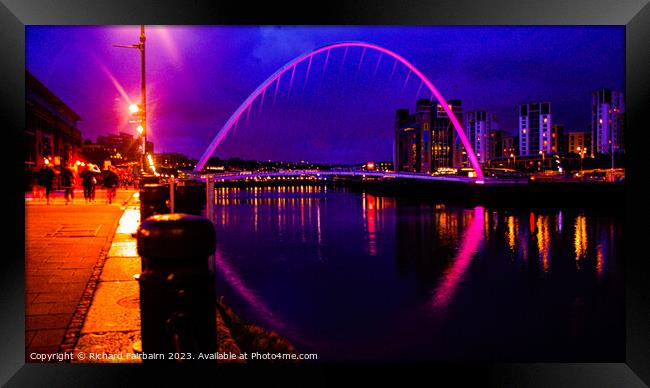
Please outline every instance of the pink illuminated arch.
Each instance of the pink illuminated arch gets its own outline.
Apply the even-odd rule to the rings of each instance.
[[[254,100],[260,95],[265,92],[267,88],[281,77],[286,72],[305,60],[310,59],[314,56],[322,52],[337,48],[358,47],[375,50],[381,53],[386,54],[400,62],[404,65],[422,81],[435,97],[448,115],[466,150],[469,160],[477,175],[477,179],[479,182],[483,180],[483,173],[472,147],[460,123],[444,98],[438,90],[428,78],[409,61],[395,52],[374,44],[362,42],[340,42],[324,46],[296,58],[286,64],[268,78],[252,93],[248,97],[231,116],[219,131],[195,167],[195,172],[200,172],[209,158],[217,147],[223,140],[228,132],[239,119],[246,110],[250,108]]]

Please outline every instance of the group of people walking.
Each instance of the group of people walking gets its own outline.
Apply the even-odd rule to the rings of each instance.
[[[55,180],[57,173],[51,165],[45,164],[37,174],[37,178],[33,197],[40,196],[39,192],[44,188],[44,194],[47,204],[50,204],[50,200],[54,186]],[[87,203],[95,202],[95,189],[98,182],[97,177],[99,173],[93,170],[90,165],[86,165],[84,169],[80,171],[78,175],[81,179],[81,184],[83,188],[84,198]],[[76,173],[72,166],[62,166],[60,174],[60,188],[64,190],[65,201],[66,205],[74,201],[74,190],[76,182]],[[111,204],[115,198],[117,188],[120,183],[119,177],[114,167],[110,166],[103,174],[103,184],[106,189],[106,199],[107,203]]]

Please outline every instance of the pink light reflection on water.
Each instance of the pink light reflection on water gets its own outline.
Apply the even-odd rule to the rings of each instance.
[[[222,251],[221,253],[218,248],[214,256],[217,270],[222,273],[224,278],[227,282],[256,312],[260,316],[268,323],[279,330],[284,332],[288,329],[287,325],[273,314],[264,303],[252,290],[247,287],[237,272],[223,256]]]
[[[433,293],[432,307],[437,308],[442,308],[447,306],[452,300],[459,283],[462,281],[465,273],[479,244],[483,238],[484,228],[484,207],[477,206],[474,210],[474,215],[462,238],[458,254],[454,257],[452,265],[448,268],[444,272],[440,283]]]

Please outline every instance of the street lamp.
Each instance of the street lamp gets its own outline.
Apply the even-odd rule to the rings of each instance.
[[[541,150],[540,149],[539,154],[541,154],[542,158],[541,171],[545,170],[544,169],[544,152],[545,151]]]
[[[580,171],[582,175],[583,167],[583,160],[584,154],[586,150],[587,149],[582,149],[581,147],[577,147],[577,150],[580,156]]]
[[[141,116],[140,124],[137,129],[141,136],[142,140],[142,153],[141,168],[144,172],[146,165],[146,138],[147,134],[146,129],[147,128],[146,121],[146,88],[145,65],[145,34],[144,25],[140,25],[140,42],[136,44],[126,45],[113,44],[114,47],[124,48],[139,49],[141,56],[141,101],[140,105],[134,104],[129,105],[129,111],[134,114],[137,113]]]

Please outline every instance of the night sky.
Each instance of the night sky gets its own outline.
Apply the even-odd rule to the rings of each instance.
[[[463,110],[484,109],[496,113],[500,129],[515,132],[518,103],[548,101],[552,103],[553,122],[565,124],[567,131],[584,131],[589,129],[591,90],[603,87],[624,92],[624,27],[174,27],[147,27],[147,88],[149,134],[157,152],[179,152],[198,159],[216,133],[240,104],[261,82],[294,57],[330,43],[357,40],[381,45],[405,57],[431,79],[446,99],[462,99]],[[395,109],[400,108],[414,109],[416,98],[431,96],[414,76],[407,78],[408,70],[400,65],[393,70],[394,60],[369,51],[362,56],[362,48],[332,50],[328,58],[324,53],[315,57],[307,75],[307,62],[298,66],[292,83],[289,74],[283,76],[276,95],[272,86],[267,92],[263,103],[257,100],[247,117],[241,120],[213,155],[224,158],[235,156],[256,159],[350,163],[391,159]],[[98,135],[122,131],[135,134],[134,125],[127,122],[129,101],[138,102],[140,93],[140,59],[138,50],[117,48],[111,45],[138,43],[139,26],[119,27],[71,27],[27,26],[26,67],[83,118],[78,126],[84,137],[95,141]]]

